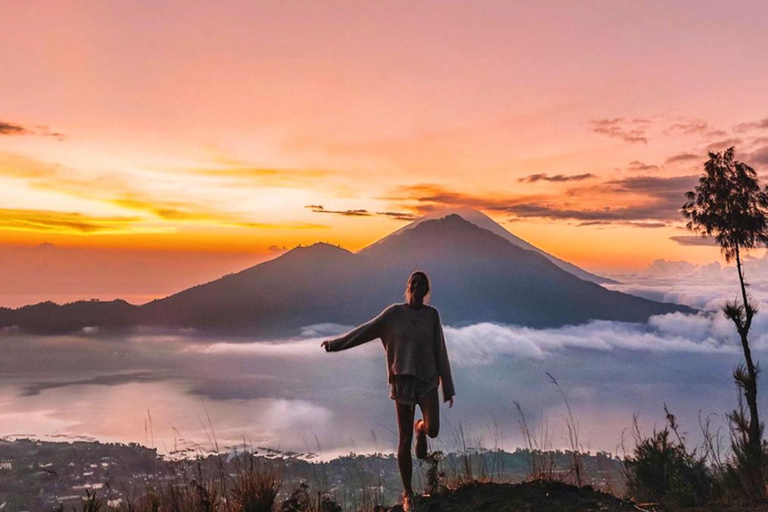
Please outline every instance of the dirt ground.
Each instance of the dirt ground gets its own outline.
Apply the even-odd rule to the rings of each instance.
[[[747,507],[741,506],[724,506],[677,508],[663,507],[651,504],[636,504],[593,489],[589,486],[580,488],[575,486],[558,482],[535,481],[518,484],[478,483],[467,484],[438,496],[418,498],[417,503],[417,512],[596,512],[631,512],[645,511],[650,512],[768,512],[768,504]],[[402,507],[398,505],[389,509],[380,507],[374,512],[402,512]]]
[[[605,493],[595,491],[588,487],[582,488],[557,482],[530,482],[518,484],[481,483],[466,484],[453,491],[449,491],[438,496],[421,498],[417,502],[418,512],[514,512],[521,511],[540,512],[633,511],[637,510],[632,504]],[[402,512],[401,506],[394,506],[390,512]]]

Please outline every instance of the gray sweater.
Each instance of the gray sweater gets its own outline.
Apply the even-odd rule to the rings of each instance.
[[[393,375],[412,375],[427,383],[442,386],[444,401],[448,401],[455,394],[443,331],[438,311],[431,306],[413,307],[406,304],[392,304],[375,318],[340,337],[330,341],[330,351],[339,351],[348,349],[378,338],[382,340],[387,360],[388,379],[391,383]]]

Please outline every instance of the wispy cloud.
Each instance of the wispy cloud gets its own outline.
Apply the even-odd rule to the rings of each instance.
[[[235,218],[223,218],[220,216],[215,216],[211,218],[211,223],[216,223],[253,229],[285,229],[308,230],[328,229],[329,225],[315,223],[287,221],[282,223],[273,223],[253,222],[245,220],[238,220]]]
[[[660,167],[656,165],[652,164],[647,164],[641,161],[633,161],[628,164],[627,170],[633,172],[652,172],[659,171]]]
[[[410,211],[383,211],[371,212],[365,209],[331,210],[325,208],[321,205],[306,205],[305,208],[310,210],[314,213],[329,214],[347,217],[367,217],[378,216],[403,221],[410,221],[415,220],[421,216],[418,212]]]
[[[673,220],[669,212],[665,211],[659,211],[656,204],[624,207],[607,207],[591,209],[581,209],[563,208],[552,204],[532,203],[525,203],[506,207],[505,211],[519,218],[541,218],[553,220],[569,220],[580,221],[579,225],[589,226],[617,224],[628,225],[636,227],[657,228],[666,226],[666,222]],[[656,220],[660,222],[646,222],[649,220]]]
[[[379,199],[391,201],[403,204],[404,209],[418,213],[429,213],[436,210],[457,207],[470,207],[482,209],[496,209],[501,210],[512,204],[530,201],[549,199],[550,195],[539,194],[535,195],[503,195],[505,196],[485,194],[481,196],[460,192],[439,184],[426,183],[397,187]]]
[[[25,135],[30,133],[27,129],[20,125],[0,121],[0,135]]]
[[[646,134],[648,125],[651,120],[639,118],[628,120],[622,117],[618,118],[606,119],[594,119],[589,121],[592,131],[612,138],[616,138],[628,143],[647,143],[648,139]]]
[[[747,154],[744,159],[747,164],[754,166],[768,166],[768,144],[755,150]]]
[[[667,158],[665,161],[665,164],[680,164],[698,162],[705,160],[705,156],[689,153],[681,153]]]
[[[685,175],[683,176],[668,177],[648,176],[634,176],[616,180],[610,180],[605,182],[612,192],[623,193],[640,193],[647,196],[652,199],[662,201],[670,204],[682,201],[685,193],[693,188],[697,182],[698,175]]]
[[[300,229],[323,229],[329,227],[322,224],[299,222],[267,223],[251,221],[240,215],[217,211],[206,210],[195,203],[190,202],[149,200],[138,198],[132,195],[110,200],[113,204],[128,209],[149,213],[164,220],[194,222],[210,224],[218,224],[258,229],[275,229],[279,228]]]
[[[348,217],[369,217],[373,215],[371,213],[364,209],[333,210],[329,210],[320,205],[308,205],[304,208],[310,209],[313,213],[317,213],[337,215]]]
[[[755,121],[741,123],[734,126],[734,131],[741,133],[751,131],[768,129],[768,117]]]
[[[207,221],[212,219],[212,215],[202,211],[193,211],[196,205],[173,201],[159,202],[138,198],[131,194],[122,197],[110,200],[115,205],[128,209],[151,213],[153,215],[162,219],[169,220]]]
[[[26,127],[18,124],[0,121],[0,136],[7,135],[13,136],[14,135],[35,135],[53,137],[63,140],[66,138],[64,134],[50,130],[47,126],[36,126],[32,128]]]
[[[135,231],[142,219],[138,217],[106,217],[90,216],[79,213],[66,213],[42,210],[0,209],[0,229],[8,229],[28,231],[68,233],[88,234],[103,233],[115,233]]]
[[[591,173],[587,173],[572,175],[567,175],[559,174],[551,176],[544,173],[534,174],[524,177],[518,179],[518,182],[522,182],[533,183],[541,181],[552,182],[563,182],[580,181],[597,177]]]
[[[391,218],[395,220],[406,221],[412,221],[418,219],[419,215],[415,213],[408,212],[388,211],[382,212],[376,212],[377,215],[386,217]]]
[[[715,152],[722,151],[732,146],[738,146],[743,143],[743,139],[736,137],[732,137],[726,139],[720,140],[710,143],[706,147],[706,151],[711,152]]]
[[[768,145],[768,136],[764,137],[757,137],[753,138],[749,141],[750,145],[755,146],[757,146]]]
[[[326,178],[332,173],[328,171],[311,169],[295,169],[269,168],[242,166],[220,166],[222,167],[180,169],[181,172],[232,180],[236,185],[244,182],[253,183],[266,187],[305,187],[321,179]]]
[[[691,235],[682,235],[678,236],[673,236],[669,238],[681,245],[688,246],[713,246],[717,245],[713,237],[706,237]]]
[[[584,221],[579,223],[579,226],[602,226],[621,225],[640,228],[646,228],[651,229],[667,227],[668,223],[667,222],[653,221],[637,221],[629,220],[625,221],[609,220],[595,220],[593,221]]]
[[[666,223],[680,221],[679,209],[684,200],[684,194],[696,185],[697,175],[675,177],[635,176],[614,180],[609,180],[597,186],[570,190],[570,194],[576,196],[590,196],[599,194],[621,206],[607,205],[601,208],[585,209],[564,208],[557,203],[536,203],[520,204],[507,209],[520,217],[542,217],[552,219],[569,219],[591,224],[628,223],[637,227],[661,227]],[[632,203],[623,206],[618,196],[632,196]]]
[[[81,199],[100,202],[143,214],[144,218],[130,217],[132,223],[149,220],[153,217],[172,222],[190,222],[226,225],[257,229],[289,228],[302,229],[322,229],[328,227],[322,224],[290,221],[275,223],[258,222],[241,213],[223,211],[190,199],[182,199],[167,197],[135,187],[117,173],[108,173],[97,176],[99,187],[94,187],[94,178],[65,167],[9,153],[0,153],[0,176],[8,177],[22,180],[35,188],[63,193]],[[84,232],[88,229],[99,231],[86,221],[80,231]]]
[[[398,188],[385,199],[402,202],[407,209],[422,213],[447,208],[463,206],[505,212],[516,218],[562,220],[576,221],[584,225],[597,225],[620,224],[646,228],[657,228],[680,220],[679,208],[684,201],[684,194],[696,185],[697,175],[674,177],[634,176],[621,179],[605,181],[595,185],[569,189],[566,194],[573,197],[589,197],[593,203],[604,199],[605,206],[579,207],[563,201],[563,197],[553,195],[503,196],[475,195],[463,193],[436,184],[424,184]]]
[[[0,152],[0,176],[21,180],[27,183],[34,188],[65,193],[76,197],[92,199],[96,198],[97,194],[112,191],[123,191],[130,188],[128,183],[114,174],[103,174],[97,178],[99,187],[94,187],[94,177],[81,174],[74,170],[58,164],[43,161],[12,153]]]
[[[705,120],[701,119],[691,119],[677,122],[669,126],[665,131],[666,134],[671,135],[682,135],[705,134],[713,132],[713,130]]]

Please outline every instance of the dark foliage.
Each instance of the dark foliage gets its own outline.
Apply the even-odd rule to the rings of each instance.
[[[313,498],[306,483],[302,483],[298,488],[294,490],[290,497],[283,502],[280,508],[280,512],[342,512],[342,507],[327,495],[322,493],[317,493],[317,496]]]
[[[675,417],[667,411],[667,418],[669,425],[659,432],[655,430],[650,437],[642,437],[635,422],[636,445],[632,455],[625,460],[630,491],[635,499],[642,501],[651,501],[686,506],[702,504],[710,500],[715,492],[715,479],[707,466],[705,456],[697,456],[696,451],[688,452],[682,438],[678,433]]]
[[[727,262],[736,258],[741,249],[751,249],[768,242],[768,193],[760,188],[755,170],[744,163],[734,160],[734,148],[732,147],[721,153],[709,152],[709,159],[705,164],[705,172],[699,179],[699,184],[694,191],[686,193],[687,202],[682,207],[682,213],[689,221],[687,225],[688,229],[705,236],[713,236],[720,247]]]
[[[768,243],[768,193],[760,187],[756,172],[751,167],[734,159],[734,147],[720,153],[709,153],[709,159],[705,164],[705,170],[695,190],[686,194],[687,201],[681,208],[689,229],[704,236],[714,236],[727,262],[735,260],[741,289],[741,298],[724,304],[723,312],[734,324],[739,335],[744,354],[745,362],[734,370],[734,378],[739,390],[739,406],[728,415],[732,432],[732,446],[734,454],[733,472],[737,475],[749,499],[763,499],[766,494],[766,481],[768,461],[762,439],[763,426],[760,422],[757,397],[759,366],[753,362],[748,336],[757,307],[747,293],[747,284],[742,265],[742,252]],[[742,395],[747,402],[747,410],[743,408]]]

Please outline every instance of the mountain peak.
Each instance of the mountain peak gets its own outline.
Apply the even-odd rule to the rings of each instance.
[[[316,242],[309,245],[299,245],[290,250],[285,254],[296,251],[301,252],[316,252],[333,251],[337,251],[350,252],[340,246],[326,242]]]
[[[509,242],[523,249],[539,253],[559,268],[583,280],[601,284],[616,283],[616,281],[593,274],[584,270],[569,262],[563,260],[533,245],[512,233],[487,215],[477,210],[465,207],[435,211],[426,215],[396,231],[384,238],[360,250],[360,254],[367,253],[375,247],[386,242],[390,238],[395,237],[426,222],[457,216],[474,225],[502,237]]]
[[[305,246],[301,245],[297,246],[278,257],[278,259],[301,257],[333,257],[342,254],[352,254],[351,252],[340,246],[325,242],[318,242]]]

